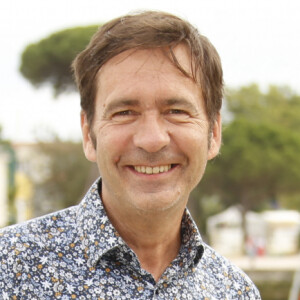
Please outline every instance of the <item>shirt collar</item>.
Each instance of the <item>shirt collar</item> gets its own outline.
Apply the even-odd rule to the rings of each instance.
[[[81,242],[82,251],[84,251],[88,266],[91,267],[95,266],[97,262],[104,254],[117,247],[125,244],[125,243],[111,223],[108,218],[105,210],[103,206],[99,191],[101,191],[101,179],[99,178],[91,187],[85,196],[83,200],[79,205],[77,217],[78,231],[78,235]]]
[[[85,256],[89,267],[94,267],[101,257],[112,250],[119,247],[124,248],[126,244],[109,220],[105,210],[100,196],[101,190],[101,179],[99,177],[91,187],[80,204],[79,204],[77,216],[78,234],[81,244],[82,249],[85,253]],[[204,249],[202,245],[203,243],[200,233],[188,210],[186,209],[183,215],[181,227],[182,243],[179,257],[187,259],[197,265],[203,254]]]
[[[198,229],[188,209],[185,209],[183,216],[181,225],[181,229],[182,243],[179,257],[184,260],[186,260],[189,262],[185,265],[188,267],[192,264],[196,266],[203,255],[204,252],[203,241],[200,234]]]

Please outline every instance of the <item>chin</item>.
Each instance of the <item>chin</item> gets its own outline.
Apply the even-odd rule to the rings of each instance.
[[[173,200],[169,200],[172,199],[169,195],[169,197],[164,197],[157,195],[147,195],[147,197],[141,197],[138,199],[145,199],[141,202],[136,202],[132,203],[135,207],[141,214],[152,213],[160,213],[168,211],[172,209],[181,205],[186,206],[184,205],[183,204],[183,200],[180,196],[176,198],[173,196]]]

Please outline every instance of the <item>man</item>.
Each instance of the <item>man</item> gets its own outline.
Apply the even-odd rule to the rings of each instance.
[[[101,176],[93,185],[81,203],[77,206],[19,225],[2,230],[0,244],[0,286],[2,299],[235,299],[260,299],[258,291],[247,276],[203,242],[186,206],[190,192],[201,179],[208,161],[217,155],[221,144],[221,120],[220,113],[223,86],[222,71],[218,54],[210,42],[188,23],[172,15],[156,12],[145,12],[140,14],[124,16],[106,24],[97,32],[86,49],[78,55],[73,65],[76,81],[80,91],[82,108],[81,119],[84,151],[87,159],[97,163]]]

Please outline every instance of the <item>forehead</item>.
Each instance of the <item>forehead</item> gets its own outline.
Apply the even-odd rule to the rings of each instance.
[[[186,77],[175,64],[168,49],[152,48],[154,49],[131,49],[123,52],[115,56],[105,63],[98,72],[97,76],[98,82],[105,77],[104,74],[110,73],[110,76],[115,76],[121,73],[133,73],[138,76],[144,73],[159,73],[164,74],[165,72],[172,73]],[[181,44],[173,48],[174,55],[180,66],[187,74],[191,75],[191,59],[187,47]]]
[[[184,99],[190,102],[193,102],[196,107],[204,109],[204,103],[200,87],[192,80],[190,76],[185,75],[172,61],[162,49],[131,49],[123,52],[109,60],[100,70],[97,76],[97,88],[95,101],[96,103],[96,111],[102,110],[109,104],[126,100],[135,100],[147,106],[151,105],[152,100],[158,101],[162,100],[179,99]],[[178,63],[185,73],[191,74],[191,60],[187,49],[184,45],[180,45],[172,49]]]

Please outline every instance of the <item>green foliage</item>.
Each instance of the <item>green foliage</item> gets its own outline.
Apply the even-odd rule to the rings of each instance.
[[[277,125],[288,128],[294,131],[299,131],[300,127],[300,96],[292,92],[290,88],[284,87],[270,86],[268,91],[265,93],[261,92],[257,85],[252,85],[243,87],[239,89],[229,89],[226,96],[227,106],[234,119],[238,119],[239,118],[248,120],[254,122],[262,122]]]
[[[49,201],[51,201],[52,210],[56,210],[71,206],[76,204],[80,201],[91,181],[96,178],[90,178],[92,164],[86,160],[84,156],[81,143],[67,142],[63,142],[59,140],[55,140],[53,143],[40,143],[40,150],[42,154],[48,162],[48,177],[40,183],[39,188]]]
[[[22,54],[20,70],[23,76],[31,82],[34,86],[39,87],[44,84],[50,84],[53,88],[56,96],[60,93],[75,89],[75,85],[72,77],[71,64],[76,55],[86,47],[90,39],[99,26],[89,26],[87,27],[76,27],[57,32],[44,39],[36,43],[28,45]]]
[[[300,148],[300,135],[284,128],[266,123],[253,122],[243,119],[237,119],[230,123],[225,129],[223,135],[223,147],[220,156],[209,164],[206,175],[202,184],[203,189],[208,193],[218,193],[227,204],[242,203],[246,209],[258,208],[261,202],[272,198],[283,193],[288,193],[300,189],[299,185],[300,179],[300,156],[297,154]]]
[[[294,275],[294,271],[281,271],[277,270],[269,271],[260,271],[250,270],[246,272],[248,276],[252,279],[260,292],[261,299],[266,300],[284,300],[289,299],[289,295],[292,285]]]
[[[213,195],[219,197],[226,207],[233,204],[243,204],[244,210],[265,208],[268,201],[276,199],[287,208],[300,209],[300,202],[297,198],[300,194],[300,157],[298,153],[300,148],[300,97],[294,93],[288,88],[271,86],[265,94],[255,85],[250,85],[236,90],[232,89],[227,91],[227,106],[230,116],[230,121],[223,128],[223,143],[220,155],[208,164],[205,176],[194,192],[193,197],[198,199]]]
[[[10,143],[9,141],[4,139],[3,137],[2,130],[3,130],[1,124],[0,127],[0,146],[5,147],[10,147]]]
[[[300,192],[298,191],[294,193],[293,192],[287,193],[280,195],[279,199],[278,200],[279,204],[286,209],[295,209],[300,211]]]
[[[208,217],[212,216],[221,212],[226,208],[224,203],[221,198],[215,195],[208,196],[203,194],[203,190],[199,184],[192,192],[188,204],[188,208],[197,224],[198,227],[201,233],[203,238],[206,239],[205,232],[206,234],[206,221]]]

